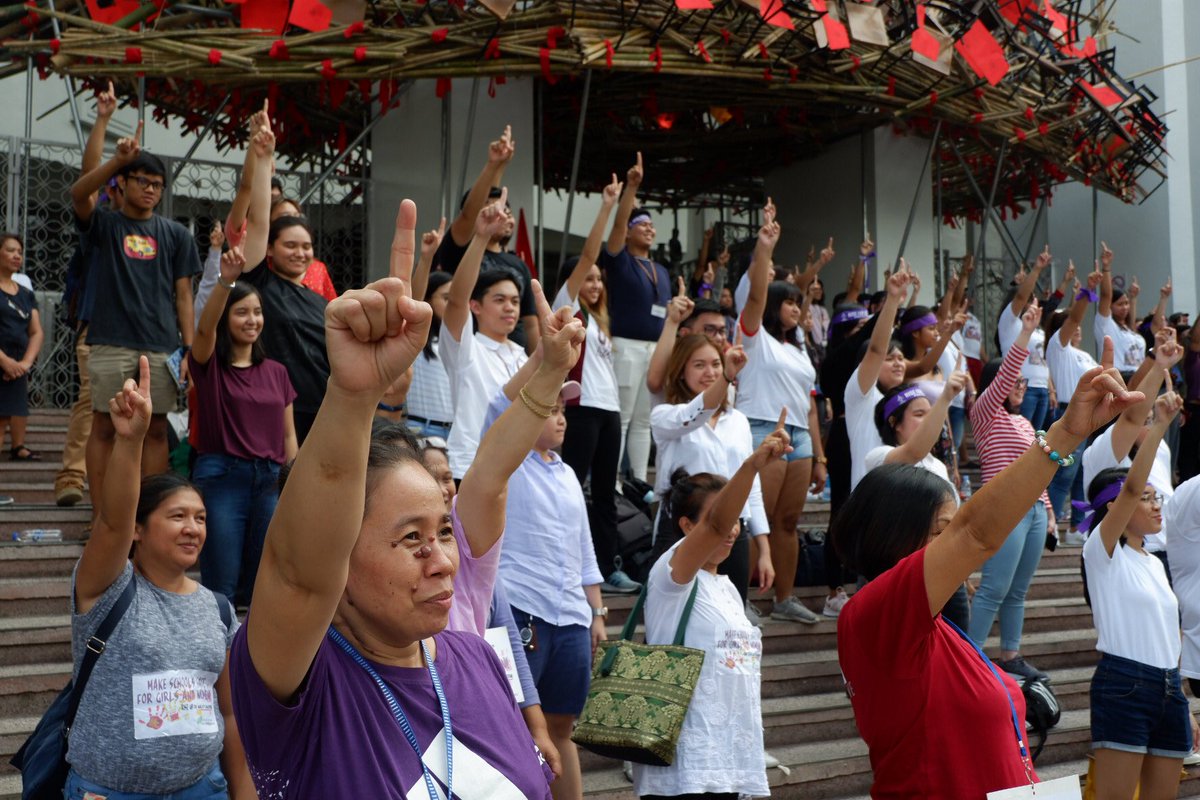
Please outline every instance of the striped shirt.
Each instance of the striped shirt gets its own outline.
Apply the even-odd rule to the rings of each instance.
[[[975,445],[981,459],[981,478],[985,484],[1029,450],[1034,440],[1034,429],[1026,417],[1008,412],[1005,402],[1021,373],[1022,367],[1029,353],[1027,349],[1014,344],[1005,355],[997,375],[984,392],[980,394],[970,412]],[[1039,499],[1046,504],[1052,519],[1054,515],[1047,493],[1043,491]]]

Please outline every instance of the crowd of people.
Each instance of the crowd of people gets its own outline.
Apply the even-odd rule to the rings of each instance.
[[[837,624],[839,662],[880,797],[973,798],[1033,783],[1020,682],[1051,679],[1021,654],[1026,595],[1044,548],[1079,547],[1102,653],[1090,693],[1098,798],[1171,797],[1197,732],[1181,686],[1200,687],[1200,331],[1167,310],[1169,282],[1149,317],[1136,316],[1137,284],[1116,288],[1109,247],[1086,277],[1069,265],[1056,291],[1038,290],[1051,249],[1018,274],[993,326],[973,314],[971,258],[923,305],[919,272],[901,259],[874,294],[864,288],[876,245],[862,241],[847,286],[826,304],[821,272],[836,259],[833,239],[796,269],[773,260],[783,227],[769,199],[743,266],[707,233],[694,273],[675,276],[651,255],[657,231],[636,197],[646,175],[642,159],[603,188],[599,212],[561,287],[543,287],[508,246],[514,223],[502,177],[517,148],[509,129],[488,146],[485,164],[453,219],[419,233],[416,206],[400,204],[386,278],[336,293],[301,208],[273,178],[274,138],[266,108],[251,117],[243,173],[228,217],[212,230],[203,259],[186,227],[155,213],[169,174],[134,134],[102,152],[116,97],[103,91],[79,178],[70,191],[79,237],[64,305],[77,332],[80,388],[55,489],[60,505],[79,503],[86,478],[95,511],[91,534],[72,579],[72,642],[76,668],[111,609],[133,593],[94,673],[69,741],[67,797],[233,798],[343,796],[582,798],[584,784],[572,730],[586,702],[596,649],[607,637],[605,595],[644,593],[647,644],[669,644],[686,613],[684,644],[706,654],[671,766],[633,765],[631,779],[640,798],[769,795],[761,711],[763,624]],[[0,235],[0,433],[10,430],[13,459],[37,458],[24,442],[27,377],[43,340],[34,294],[19,285],[21,238]],[[795,594],[805,503],[827,491],[833,518],[823,555],[829,595],[812,609]],[[622,560],[617,496],[651,476],[653,548],[643,574]],[[187,393],[189,477],[169,471],[167,416]],[[1083,347],[1084,322],[1094,303],[1095,354]],[[996,659],[982,652],[998,619]],[[979,466],[983,483],[973,491],[965,469]]]

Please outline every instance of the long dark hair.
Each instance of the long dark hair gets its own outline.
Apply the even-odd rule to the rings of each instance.
[[[884,412],[888,401],[903,391],[915,387],[914,383],[902,383],[886,392],[882,398],[877,402],[874,412],[874,420],[876,428],[884,444],[894,447],[900,446],[896,433],[896,429],[903,420],[913,400],[909,400],[899,407],[889,416],[885,416]]]
[[[912,322],[932,313],[931,308],[921,305],[916,305],[907,309],[902,315],[900,321],[900,331],[898,335],[903,355],[908,359],[914,359],[924,354],[916,352],[915,335],[921,328],[905,333],[903,331],[904,326]]]
[[[762,327],[774,338],[778,341],[791,344],[803,350],[804,346],[799,324],[790,331],[785,332],[781,317],[781,309],[784,301],[791,300],[800,305],[801,301],[801,290],[793,284],[783,281],[773,281],[768,288],[767,297],[762,320]]]
[[[257,289],[245,281],[237,281],[230,292],[215,331],[215,355],[221,365],[231,366],[233,358],[233,343],[229,331],[229,318],[232,306],[251,295],[258,297],[261,304],[261,296]],[[266,359],[266,355],[261,335],[251,344],[251,365],[258,365]]]
[[[845,565],[872,580],[893,567],[903,559],[925,546],[940,507],[954,498],[950,484],[930,471],[907,464],[885,464],[869,471],[859,483],[833,520],[829,533],[837,552]]]
[[[655,541],[652,564],[685,535],[680,525],[683,518],[697,522],[708,498],[722,489],[728,482],[726,478],[710,473],[697,473],[690,476],[685,467],[679,467],[671,474],[671,487],[664,498]]]
[[[442,319],[435,313],[431,319],[430,332],[422,352],[428,361],[436,360],[438,356],[434,347],[440,335]],[[453,276],[448,272],[438,270],[430,273],[425,293],[424,299],[427,303],[433,295],[439,288],[452,280]]]

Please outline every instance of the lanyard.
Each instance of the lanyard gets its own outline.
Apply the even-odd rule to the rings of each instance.
[[[658,286],[657,271],[654,260],[648,259],[643,259],[639,257],[633,256],[635,261],[643,273],[652,284],[656,291]],[[648,270],[644,262],[651,264]]]
[[[421,764],[424,779],[431,800],[441,799],[429,770],[422,757],[422,751],[412,728],[392,691],[365,658],[334,628],[330,625],[327,636],[352,658],[372,679],[384,697],[389,708]],[[453,800],[452,782],[453,778],[453,737],[448,706],[439,676],[432,659],[422,640],[420,646],[432,679],[433,685],[440,707],[445,737],[447,772],[446,778],[447,800]]]
[[[989,668],[999,684],[1002,691],[1010,706],[1011,719],[1022,761],[1028,781],[1033,784],[1031,764],[1025,742],[1022,736],[1021,725],[1010,693],[997,668],[974,641],[954,623],[943,616],[942,619],[971,646]]]

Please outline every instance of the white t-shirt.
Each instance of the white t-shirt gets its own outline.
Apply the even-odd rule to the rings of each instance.
[[[696,599],[685,633],[684,645],[706,652],[701,673],[681,728],[673,765],[666,767],[633,764],[634,789],[637,796],[719,793],[765,796],[770,794],[764,763],[763,729],[761,715],[761,631],[747,620],[742,602],[730,579],[700,570]],[[647,644],[672,644],[692,584],[677,585],[671,576],[670,563],[677,544],[661,556],[649,573],[645,608]]]
[[[952,337],[951,341],[947,344],[937,363],[941,376],[941,380],[943,384],[955,370],[958,363],[960,350]],[[955,395],[951,401],[951,407],[964,408],[965,388]],[[930,397],[931,404],[936,402],[937,397]],[[966,370],[965,360],[962,368]]]
[[[1045,358],[1045,333],[1039,326],[1032,333],[1027,348],[1030,354],[1022,367],[1021,374],[1028,381],[1029,388],[1048,388],[1050,375]],[[1002,311],[997,327],[1002,356],[1007,353],[1023,330],[1021,317],[1013,315],[1011,304]]]
[[[586,342],[578,365],[572,371],[570,378],[579,380],[582,393],[578,405],[610,411],[621,411],[612,355],[612,342],[599,325],[589,316],[586,322]],[[570,298],[565,283],[556,296],[552,308],[570,306],[573,313],[579,315],[580,307],[578,298]]]
[[[859,380],[861,365],[853,372],[844,392],[845,416],[851,454],[851,489],[853,489],[867,472],[866,457],[869,452],[883,444],[874,420],[875,408],[884,395],[873,382],[866,394],[860,391]]]
[[[427,358],[422,352],[413,363],[413,375],[410,389],[405,401],[406,408],[410,416],[436,422],[449,423],[453,421],[454,411],[449,377],[441,357]],[[435,352],[440,349],[435,341],[434,346]]]
[[[1097,352],[1102,354],[1104,336],[1112,338],[1114,349],[1114,367],[1121,372],[1132,372],[1139,368],[1146,355],[1146,342],[1138,332],[1120,327],[1111,316],[1103,316],[1097,311],[1093,321]]]
[[[28,289],[34,292],[34,288],[30,279],[25,273],[14,273],[13,278],[14,282],[18,285]]]
[[[966,357],[977,360],[981,359],[983,334],[981,321],[972,313],[968,312],[966,322],[960,333],[962,340],[962,350]]]
[[[749,270],[746,270],[741,277],[734,292],[734,297],[735,305],[739,318],[744,307],[748,299],[750,288],[750,283]]]
[[[1117,544],[1110,559],[1105,551],[1102,538],[1097,531],[1089,535],[1082,549],[1094,621],[1098,634],[1097,651],[1162,669],[1173,669],[1179,665],[1181,650],[1178,602],[1168,582],[1164,566],[1156,556]]]
[[[742,343],[747,355],[747,363],[738,376],[737,408],[751,419],[777,421],[782,407],[786,405],[788,412],[786,423],[808,431],[810,395],[816,380],[816,371],[804,348],[778,341],[760,325],[754,335],[743,334]]]
[[[745,415],[733,408],[728,408],[718,418],[715,426],[708,424],[715,411],[704,408],[704,397],[700,395],[688,403],[676,405],[663,403],[653,406],[650,417],[651,430],[656,444],[656,470],[655,491],[661,499],[670,488],[670,478],[676,468],[685,467],[690,474],[709,472],[730,479],[754,450],[749,422]],[[742,516],[748,520],[751,535],[764,535],[770,532],[759,479],[756,474]]]
[[[1091,355],[1085,351],[1070,345],[1062,345],[1058,332],[1048,338],[1046,346],[1046,359],[1055,386],[1057,402],[1062,403],[1069,402],[1082,375],[1098,365]]]
[[[514,376],[527,359],[524,348],[509,340],[497,342],[480,333],[475,332],[473,315],[469,315],[462,331],[460,343],[444,326],[439,339],[439,354],[450,380],[451,393],[454,404],[454,423],[448,441],[448,457],[453,477],[462,480],[476,453],[487,409],[491,400],[509,379]]]
[[[1101,434],[1085,449],[1081,460],[1084,491],[1087,492],[1093,479],[1103,470],[1111,468],[1129,468],[1132,464],[1132,459],[1127,455],[1119,461],[1115,458],[1112,445],[1112,435],[1115,425],[1110,427]],[[1147,483],[1162,495],[1165,503],[1174,493],[1172,482],[1171,455],[1170,449],[1165,441],[1160,441]],[[1144,537],[1144,549],[1155,552],[1166,550],[1169,528],[1165,521],[1159,534],[1150,534]]]
[[[1164,504],[1164,524],[1172,529],[1168,550],[1171,576],[1181,614],[1181,627],[1183,632],[1181,674],[1190,678],[1200,678],[1200,477],[1195,477],[1181,484],[1169,501]]]
[[[946,464],[928,452],[923,458],[911,465],[930,471],[947,482],[951,489],[956,489],[950,480]],[[870,451],[865,457],[866,470],[869,471],[885,464],[887,455],[896,448],[889,445],[882,445]],[[953,494],[957,500],[957,491]]]

